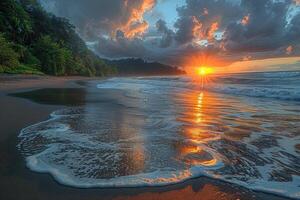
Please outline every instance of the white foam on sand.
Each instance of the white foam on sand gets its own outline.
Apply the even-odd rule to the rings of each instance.
[[[251,189],[285,196],[300,199],[300,171],[299,154],[295,147],[300,141],[300,137],[291,126],[297,127],[300,123],[295,120],[299,115],[292,111],[286,111],[284,105],[274,103],[266,108],[259,108],[267,117],[257,119],[253,116],[260,115],[252,108],[239,113],[239,105],[223,105],[217,104],[216,113],[223,113],[216,116],[212,124],[206,124],[209,129],[205,131],[204,137],[196,138],[197,134],[202,133],[204,125],[199,126],[181,121],[177,121],[179,117],[192,114],[184,111],[194,109],[195,105],[188,101],[181,104],[170,99],[169,94],[181,92],[184,87],[189,90],[194,90],[194,86],[186,79],[174,78],[170,79],[164,78],[141,78],[137,79],[127,78],[115,78],[104,82],[97,86],[99,90],[116,89],[125,91],[125,95],[139,99],[134,107],[126,108],[126,102],[121,102],[124,107],[119,107],[115,110],[103,103],[93,103],[77,108],[70,108],[52,113],[49,120],[24,128],[19,135],[20,141],[18,147],[26,159],[27,166],[33,171],[51,174],[59,183],[70,186],[82,188],[105,187],[128,187],[161,186],[178,183],[193,178],[204,176],[236,184]],[[254,125],[252,134],[244,139],[236,140],[224,135],[222,120],[226,120],[226,128],[240,125],[242,128],[238,129],[236,135],[248,122],[263,121],[261,127]],[[181,134],[183,129],[187,127],[196,132]],[[200,101],[197,97],[196,110],[201,111]],[[255,106],[260,106],[265,104],[251,103]],[[278,113],[273,113],[274,104]],[[206,165],[204,160],[212,161]],[[198,113],[198,117],[207,113]],[[253,95],[248,90],[244,92]],[[280,132],[274,130],[281,128]],[[294,96],[288,94],[282,96]]]
[[[70,186],[81,188],[95,188],[100,187],[104,188],[115,187],[143,187],[164,186],[179,183],[194,178],[204,176],[210,178],[227,182],[239,185],[249,189],[285,196],[296,199],[300,198],[300,194],[299,190],[300,180],[299,176],[293,176],[293,181],[285,182],[268,181],[266,176],[260,179],[249,179],[247,182],[238,180],[227,176],[219,175],[215,172],[223,166],[223,162],[219,162],[213,166],[209,167],[203,166],[194,166],[187,170],[177,170],[163,169],[154,171],[150,173],[142,173],[138,174],[105,179],[87,178],[80,178],[75,175],[68,169],[63,166],[50,163],[45,159],[44,155],[55,153],[55,145],[40,153],[26,158],[27,166],[33,171],[41,173],[50,173],[59,183]],[[268,176],[269,171],[274,168],[273,164],[269,166],[266,165],[257,167],[261,174]]]
[[[220,168],[223,165],[222,162],[217,162],[212,166],[194,166],[189,169],[178,169],[171,167],[173,166],[158,168],[149,172],[123,176],[119,176],[108,178],[86,177],[80,175],[80,173],[88,173],[90,169],[94,170],[99,167],[92,164],[89,167],[89,162],[95,158],[96,154],[86,159],[86,152],[80,152],[79,148],[86,147],[85,151],[90,148],[91,152],[98,149],[115,149],[117,145],[114,143],[98,143],[93,141],[93,137],[86,135],[79,135],[70,130],[70,126],[61,122],[60,120],[64,121],[66,117],[75,117],[67,111],[57,111],[51,114],[51,119],[28,127],[23,129],[19,136],[21,140],[19,147],[23,152],[26,152],[26,159],[27,167],[33,171],[41,173],[49,173],[60,183],[66,185],[80,188],[103,187],[131,187],[154,186],[161,186],[178,183],[194,177],[198,177],[204,175],[211,176],[209,170]],[[42,148],[32,145],[37,137],[43,137],[48,140]],[[113,155],[106,155],[115,157],[113,159],[118,160],[121,154],[117,152]],[[74,169],[81,169],[78,175],[75,173]],[[104,166],[111,168],[116,167],[114,166]],[[103,152],[102,158],[106,157]],[[74,157],[74,162],[70,162]],[[127,163],[117,163],[121,165]],[[33,152],[30,153],[30,147]],[[208,150],[211,154],[214,152]],[[214,158],[216,161],[220,158]],[[121,141],[126,143],[126,140]],[[61,115],[58,113],[64,113]],[[129,139],[127,142],[131,142]]]

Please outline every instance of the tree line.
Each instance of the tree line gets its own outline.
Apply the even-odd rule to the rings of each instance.
[[[149,62],[139,58],[127,58],[129,59],[111,60],[106,60],[105,62],[112,66],[114,66],[117,70],[119,75],[131,75],[135,76],[135,75],[139,76],[143,76],[148,75],[146,76],[167,75],[181,75],[186,73],[185,71],[175,66],[172,66],[164,64],[157,62]]]
[[[0,73],[23,73],[46,74],[59,76],[66,75],[101,76],[109,75],[117,73],[116,68],[108,65],[100,58],[87,48],[83,40],[76,34],[75,27],[64,18],[57,17],[52,14],[46,12],[36,0],[1,0],[0,5]]]

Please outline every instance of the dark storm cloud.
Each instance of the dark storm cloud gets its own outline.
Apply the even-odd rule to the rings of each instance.
[[[151,54],[146,46],[153,43],[158,44],[160,40],[156,39],[150,42],[144,40],[144,36],[147,32],[149,24],[144,18],[144,14],[155,6],[156,0],[86,0],[40,0],[45,9],[59,16],[66,17],[76,26],[77,30],[83,39],[89,42],[89,46],[97,53],[101,56],[109,58],[140,57],[145,58],[149,58]],[[167,43],[162,41],[162,45],[167,45]],[[168,35],[166,31],[163,35]],[[162,40],[166,40],[164,36]],[[157,38],[157,33],[155,33]]]
[[[122,31],[126,37],[130,38],[139,36],[145,32],[148,27],[148,23],[143,18],[144,13],[155,5],[156,0],[109,0],[111,1],[98,0],[40,0],[43,6],[48,10],[59,16],[65,17],[71,20],[72,23],[76,25],[81,36],[87,39],[93,39],[98,36],[104,34],[111,35],[113,36],[118,31]]]
[[[97,52],[102,56],[110,58],[121,58],[134,57],[145,58],[145,56],[149,53],[146,47],[145,48],[145,43],[142,39],[138,38],[133,39],[129,40],[125,38],[123,33],[118,31],[116,39],[109,38],[111,39],[109,39],[102,37],[100,37],[95,48],[96,52]]]
[[[287,36],[289,29],[287,23],[287,15],[289,8],[290,4],[288,1],[282,2],[274,2],[270,0],[250,1],[252,0],[243,0],[241,4],[244,11],[249,17],[249,22],[246,24],[231,22],[228,26],[225,31],[225,47],[228,51],[237,52],[253,52],[270,51],[275,50],[285,44],[288,40]]]
[[[164,20],[160,19],[161,20],[158,20],[156,24],[157,30],[158,32],[162,34],[162,38],[160,42],[160,47],[165,48],[165,47],[169,47],[172,44],[174,36],[174,32],[170,29],[167,26],[166,22]]]
[[[290,1],[279,1],[275,2],[270,0],[263,0],[255,2],[248,0],[243,0],[241,4],[245,11],[249,16],[249,23],[245,25],[238,23],[230,23],[225,31],[224,40],[224,46],[227,51],[233,53],[238,53],[245,52],[252,53],[254,57],[270,57],[291,55],[295,55],[298,46],[300,41],[299,29],[300,19],[300,15],[298,14],[294,16],[290,21],[289,18],[289,12],[292,2]],[[294,52],[286,53],[287,48]]]
[[[300,24],[299,1],[291,0],[187,0],[185,5],[177,8],[178,18],[174,25],[168,24],[162,19],[158,20],[156,24],[148,24],[143,16],[162,0],[149,0],[85,0],[41,0],[45,8],[57,15],[66,17],[74,23],[82,37],[87,41],[98,41],[95,50],[99,55],[112,58],[127,57],[139,57],[173,63],[178,63],[191,55],[200,54],[214,55],[225,60],[236,60],[299,55],[300,43]]]
[[[108,22],[111,21],[121,21],[115,13],[122,13],[121,0],[117,1],[96,1],[87,0],[89,1],[75,0],[71,1],[67,0],[40,0],[43,6],[49,11],[59,16],[68,18],[77,28],[81,35],[87,39],[96,37],[100,33],[109,33],[111,26]],[[127,13],[123,13],[125,14],[124,18],[126,18]]]
[[[289,40],[299,43],[300,41],[300,35],[299,37],[300,29],[300,13],[298,13],[291,21],[290,23],[288,32],[287,37]],[[300,5],[300,2],[299,3]]]
[[[207,1],[199,0],[187,0],[186,5],[177,9],[179,16],[179,18],[175,24],[175,28],[177,28],[176,38],[178,42],[183,43],[191,42],[194,39],[207,39],[212,26],[215,23],[217,23],[220,29],[224,28],[228,22],[235,21],[242,17],[242,12],[238,4],[235,4],[232,2],[224,0],[214,1],[216,0],[205,0]]]
[[[193,43],[198,40],[207,40],[210,45],[219,49],[216,53],[219,57],[231,55],[233,61],[237,59],[242,59],[249,54],[248,58],[262,58],[280,56],[296,55],[300,40],[300,14],[292,15],[290,13],[292,6],[295,6],[295,1],[287,0],[278,1],[270,0],[240,0],[242,1],[216,0],[207,1],[201,0],[186,0],[187,5],[180,8],[178,8],[179,18],[175,24],[177,29],[176,36],[176,40],[181,44]],[[223,34],[222,39],[211,38],[210,33],[217,34],[215,33]],[[185,54],[190,55],[195,54],[197,47],[188,49]],[[198,47],[198,52],[203,53],[203,47]],[[292,52],[286,54],[287,49]]]

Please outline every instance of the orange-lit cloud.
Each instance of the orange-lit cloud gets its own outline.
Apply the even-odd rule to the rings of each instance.
[[[293,45],[292,47],[291,45],[287,47],[286,50],[286,54],[289,55],[293,53]]]
[[[219,47],[221,51],[226,51],[225,43],[222,41],[221,43],[220,41]]]
[[[134,24],[120,28],[122,29],[119,30],[123,31],[126,38],[134,38],[134,37],[143,35],[148,28],[149,26],[147,22],[143,21],[144,22]]]
[[[300,5],[300,0],[293,0],[293,1],[296,5]]]
[[[246,56],[243,57],[243,61],[248,61],[252,59],[252,56],[248,56],[250,55]]]
[[[245,15],[241,21],[241,24],[245,26],[249,24],[250,16],[251,15],[246,15],[246,17]]]
[[[100,0],[94,0],[82,1],[78,0],[74,1],[64,0],[39,0],[48,11],[53,13],[58,16],[67,18],[76,26],[78,31],[83,38],[89,40],[95,40],[97,37],[102,36],[114,38],[121,32],[125,38],[132,38],[142,36],[148,28],[149,24],[144,18],[145,13],[151,10],[156,4],[156,0],[112,0],[108,1]]]
[[[193,15],[192,20],[193,24],[192,33],[194,37],[194,38],[201,39],[203,38],[202,29],[202,23],[194,16]]]
[[[114,28],[113,32],[115,35],[117,31],[121,31],[123,32],[125,37],[128,38],[134,38],[134,37],[143,35],[147,29],[148,29],[149,25],[143,18],[143,17],[145,13],[153,8],[156,2],[156,0],[144,0],[140,2],[142,3],[137,4],[136,1],[132,1],[126,0],[124,2],[124,6],[125,12],[129,14],[127,22],[124,24],[117,24]]]
[[[219,23],[217,22],[213,22],[215,23],[212,23],[209,30],[207,35],[207,39],[210,40],[214,39],[216,31],[219,29]]]
[[[215,36],[216,31],[219,29],[219,23],[217,22],[213,22],[213,23],[208,26],[210,27],[204,27],[204,26],[201,21],[194,16],[192,18],[193,27],[192,28],[192,34],[196,41],[201,40],[213,40]]]

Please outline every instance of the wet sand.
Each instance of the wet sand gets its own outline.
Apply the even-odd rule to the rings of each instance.
[[[179,184],[162,187],[140,188],[121,188],[103,189],[99,188],[91,189],[81,189],[64,186],[59,184],[48,174],[41,174],[30,171],[26,166],[23,158],[20,154],[16,147],[18,140],[17,136],[22,128],[44,120],[49,118],[49,114],[53,111],[68,106],[73,106],[77,103],[69,103],[68,98],[74,100],[73,96],[75,89],[84,90],[84,84],[76,84],[80,81],[86,80],[86,78],[75,77],[69,78],[33,77],[28,77],[24,78],[11,76],[11,77],[0,78],[0,162],[0,199],[24,199],[28,200],[41,199],[45,200],[50,199],[70,199],[74,200],[85,199],[91,200],[102,199],[116,199],[120,200],[127,199],[220,199],[228,200],[241,199],[273,199],[277,200],[286,198],[279,197],[264,193],[256,192],[234,185],[202,177],[184,182]],[[64,94],[64,98],[58,98],[55,96],[51,99],[40,99],[50,94],[37,95],[36,97],[34,92],[29,95],[22,98],[8,95],[12,93],[25,91],[40,88],[74,88],[61,90]],[[77,101],[79,105],[81,98],[77,97]]]

